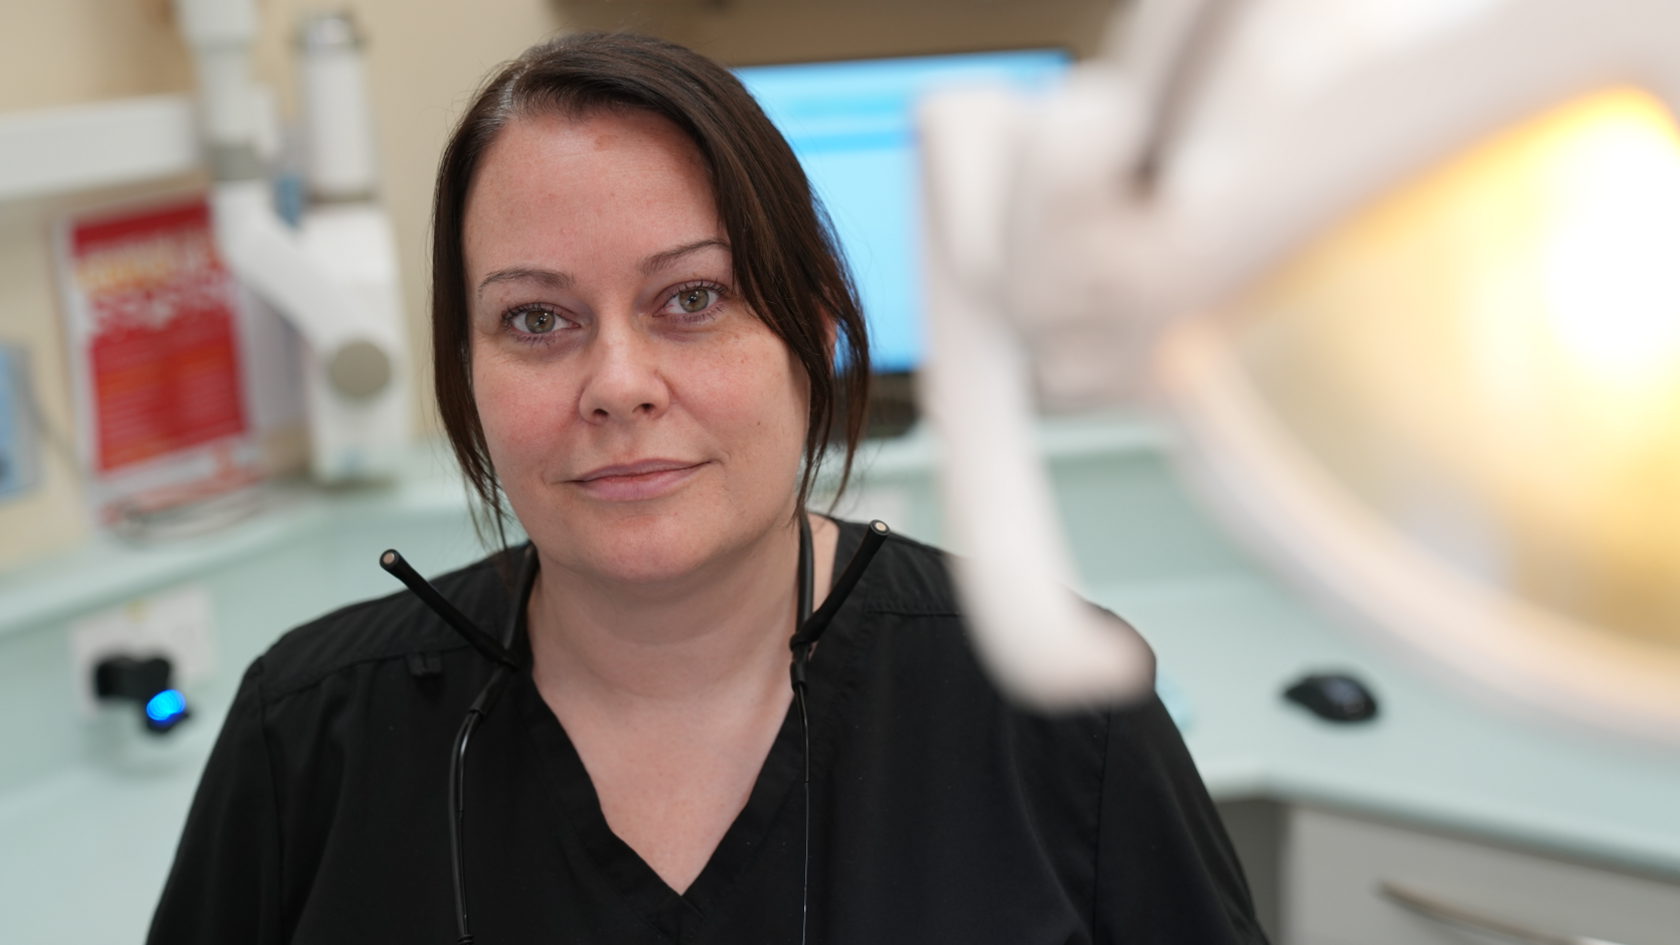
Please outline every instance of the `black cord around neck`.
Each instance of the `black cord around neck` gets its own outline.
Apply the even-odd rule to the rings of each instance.
[[[810,868],[810,742],[809,723],[802,672],[794,675],[793,693],[801,728],[802,746],[803,817],[804,821],[801,919],[801,945],[807,942]],[[798,513],[799,535],[799,549],[795,637],[810,619],[814,595],[814,563],[813,544],[808,515],[802,510]]]
[[[476,697],[462,721],[453,744],[450,759],[448,796],[454,901],[458,936],[455,945],[474,945],[468,902],[465,841],[465,761],[471,737],[479,722],[486,718],[501,690],[523,663],[513,656],[513,647],[525,624],[526,605],[538,571],[538,558],[534,546],[527,544],[523,555],[508,622],[501,639],[495,640],[474,625],[416,573],[407,568],[412,580],[392,568],[392,559],[406,567],[400,556],[391,550],[381,557],[381,564],[404,581],[423,602],[496,664],[490,679]],[[422,593],[415,581],[429,593]],[[434,606],[434,600],[444,607]]]
[[[807,701],[807,666],[813,648],[856,586],[890,532],[890,528],[878,520],[871,521],[859,546],[818,610],[812,614],[811,607],[814,596],[814,567],[808,518],[800,514],[800,586],[798,627],[790,641],[791,654],[790,677],[802,735],[802,777],[804,797],[804,867],[802,883],[801,945],[807,942],[810,868],[810,823],[811,813],[810,790],[810,728]]]
[[[467,891],[465,836],[465,762],[472,734],[490,710],[506,683],[525,667],[525,660],[516,655],[517,638],[525,625],[525,613],[539,565],[534,546],[526,544],[507,628],[500,641],[483,632],[392,550],[381,555],[381,566],[404,582],[424,604],[496,666],[489,681],[473,701],[456,735],[450,758],[448,794],[457,945],[474,945]],[[811,855],[810,836],[810,729],[806,692],[806,668],[812,649],[862,576],[891,530],[881,521],[871,521],[862,541],[820,608],[814,612],[814,551],[808,516],[802,509],[798,514],[799,554],[796,577],[796,629],[790,640],[790,676],[801,729],[804,803],[804,845],[800,942],[807,942]]]

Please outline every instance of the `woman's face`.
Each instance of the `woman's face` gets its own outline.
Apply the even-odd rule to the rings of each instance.
[[[731,256],[704,167],[691,141],[671,123],[650,113],[621,111],[576,119],[558,116],[522,119],[507,125],[483,158],[465,208],[464,241],[472,331],[472,384],[491,459],[515,514],[547,559],[589,580],[640,584],[676,581],[743,554],[792,519],[806,423],[807,388],[803,371],[786,347],[736,295]]]

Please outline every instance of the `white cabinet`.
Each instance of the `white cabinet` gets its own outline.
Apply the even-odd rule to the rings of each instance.
[[[1439,834],[1299,805],[1282,809],[1279,888],[1283,945],[1463,945],[1514,940],[1483,935],[1399,905],[1379,891],[1385,883],[1411,890],[1448,908],[1552,934],[1551,942],[1590,945],[1595,940],[1622,945],[1673,945],[1680,942],[1680,879],[1670,881]]]

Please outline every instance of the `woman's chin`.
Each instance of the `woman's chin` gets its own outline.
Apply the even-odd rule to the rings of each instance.
[[[586,580],[650,588],[681,583],[730,557],[751,539],[730,528],[728,519],[715,523],[696,522],[695,517],[677,514],[654,514],[598,520],[575,521],[561,532],[546,536],[540,528],[532,536],[545,556]]]
[[[669,546],[641,546],[629,545],[605,549],[588,559],[591,575],[596,580],[616,584],[634,586],[650,589],[663,585],[678,584],[704,568],[708,555]]]

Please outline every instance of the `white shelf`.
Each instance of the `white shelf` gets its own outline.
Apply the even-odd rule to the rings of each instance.
[[[196,171],[203,166],[195,120],[196,112],[190,95],[174,94],[139,97],[38,111],[16,112],[0,115],[0,202],[172,177]]]

